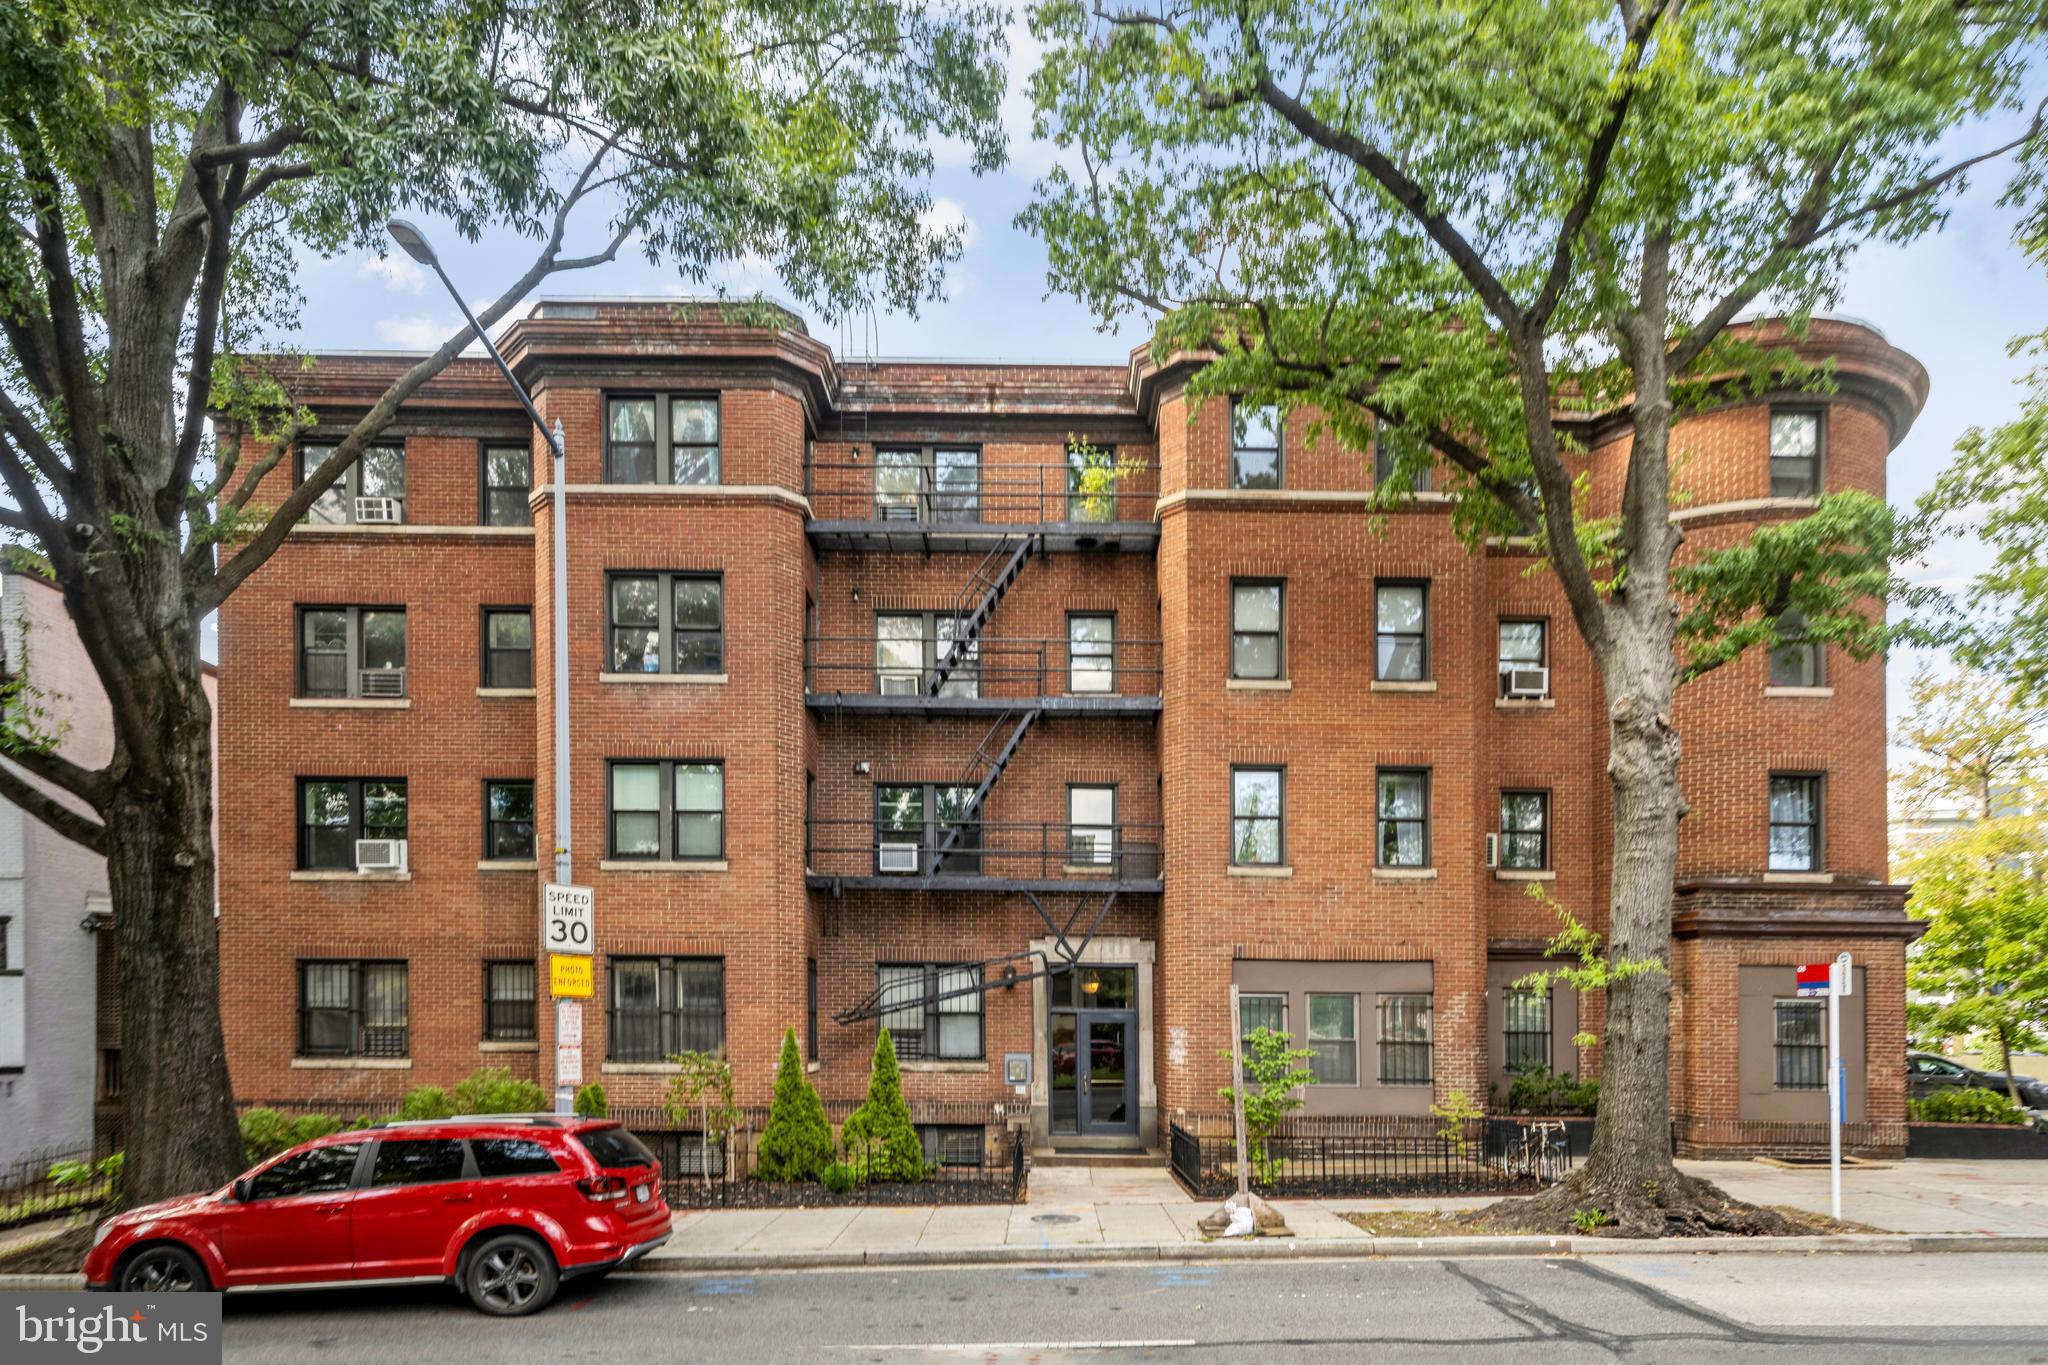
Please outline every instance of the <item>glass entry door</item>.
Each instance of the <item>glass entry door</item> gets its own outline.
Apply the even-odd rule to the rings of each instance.
[[[1138,1034],[1132,969],[1079,967],[1051,979],[1051,1005],[1048,1016],[1048,1052],[1050,1076],[1050,1127],[1054,1137],[1135,1137],[1138,1127]]]

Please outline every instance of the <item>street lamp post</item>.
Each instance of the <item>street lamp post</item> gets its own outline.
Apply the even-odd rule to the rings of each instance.
[[[411,259],[433,269],[535,426],[546,439],[551,450],[552,528],[553,781],[555,804],[554,874],[557,884],[572,885],[567,623],[566,458],[561,422],[547,423],[445,271],[431,245],[417,226],[395,218],[386,223],[388,232]],[[566,1114],[573,1110],[572,1087],[556,1084],[555,1111]]]

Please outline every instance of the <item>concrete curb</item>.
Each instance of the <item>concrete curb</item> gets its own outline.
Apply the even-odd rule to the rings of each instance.
[[[84,1288],[83,1275],[71,1274],[0,1274],[0,1291],[26,1292],[80,1290]]]

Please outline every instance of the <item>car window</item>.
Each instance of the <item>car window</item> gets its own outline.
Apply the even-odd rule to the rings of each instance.
[[[654,1165],[654,1155],[632,1134],[620,1126],[579,1131],[577,1138],[601,1166],[609,1168]]]
[[[414,1139],[398,1140],[380,1140],[373,1162],[371,1185],[376,1186],[405,1185],[460,1180],[464,1173],[464,1158],[461,1140]]]
[[[472,1139],[470,1143],[480,1177],[491,1178],[556,1173],[561,1167],[539,1142],[525,1138]]]
[[[280,1162],[252,1179],[249,1198],[256,1200],[279,1198],[305,1194],[346,1190],[350,1184],[362,1143],[347,1143],[316,1148]]]

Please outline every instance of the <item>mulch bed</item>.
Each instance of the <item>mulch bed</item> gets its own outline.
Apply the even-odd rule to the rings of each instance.
[[[1394,1210],[1340,1213],[1340,1217],[1374,1236],[1411,1238],[1466,1237],[1477,1235],[1583,1235],[1615,1237],[1623,1234],[1609,1226],[1586,1235],[1570,1228],[1562,1234],[1556,1228],[1518,1225],[1512,1204],[1505,1203],[1484,1209],[1457,1212]],[[1789,1206],[1769,1206],[1792,1225],[1796,1235],[1826,1235],[1880,1233],[1886,1230],[1859,1223],[1843,1221]]]
[[[66,1229],[45,1240],[0,1255],[0,1274],[78,1274],[85,1257],[91,1246],[94,1226],[90,1221],[75,1227]]]

